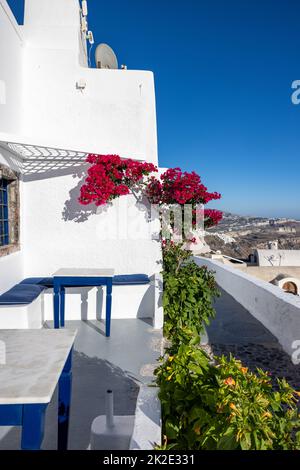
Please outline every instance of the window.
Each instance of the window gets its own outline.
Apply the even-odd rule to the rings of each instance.
[[[10,245],[9,244],[9,230],[8,203],[9,205],[8,198],[8,180],[2,178],[1,180],[0,178],[0,246]]]
[[[20,205],[19,182],[19,173],[15,171],[7,166],[0,163],[0,258],[20,250]]]

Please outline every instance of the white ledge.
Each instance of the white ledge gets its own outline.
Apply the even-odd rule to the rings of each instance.
[[[286,293],[278,287],[267,282],[263,281],[230,266],[224,264],[218,261],[202,257],[195,257],[195,262],[200,266],[206,265],[210,270],[214,271],[217,284],[222,288],[253,315],[258,320],[276,337],[285,351],[292,357],[295,352],[295,341],[300,340],[300,297],[291,295]]]

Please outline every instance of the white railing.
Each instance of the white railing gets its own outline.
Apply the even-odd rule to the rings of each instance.
[[[295,353],[295,349],[300,343],[300,297],[291,295],[286,293],[278,287],[267,282],[253,277],[237,269],[217,261],[202,257],[195,257],[196,263],[201,266],[205,265],[211,270],[215,272],[216,283],[230,295],[258,320],[276,337],[283,348],[292,358]]]

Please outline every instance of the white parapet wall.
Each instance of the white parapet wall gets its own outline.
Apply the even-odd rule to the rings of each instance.
[[[142,385],[138,396],[135,417],[134,427],[130,445],[130,450],[153,450],[157,446],[161,446],[161,404],[158,395],[159,389],[156,387],[150,387],[147,385]]]
[[[195,262],[201,266],[207,266],[208,269],[214,272],[217,284],[229,294],[258,320],[276,337],[283,348],[290,356],[292,356],[300,339],[300,298],[284,292],[278,287],[261,280],[255,278],[221,262],[201,257],[195,257]]]

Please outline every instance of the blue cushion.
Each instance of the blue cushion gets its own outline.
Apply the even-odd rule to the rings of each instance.
[[[148,276],[144,274],[132,274],[128,275],[118,275],[114,276],[113,281],[113,285],[142,285],[149,284],[150,280]]]
[[[41,293],[45,288],[44,286],[35,285],[29,284],[18,284],[0,296],[0,305],[24,305],[29,304],[35,300]]]
[[[148,276],[144,274],[128,274],[124,275],[118,275],[114,276],[113,281],[113,285],[142,285],[149,284],[150,280]],[[34,277],[28,278],[23,280],[20,284],[33,284],[40,285],[48,287],[53,287],[53,278],[49,277]]]
[[[19,284],[34,284],[43,286],[49,288],[53,288],[54,286],[54,281],[53,277],[43,277],[45,278],[39,277],[33,277],[31,278],[27,278],[20,282],[22,283]],[[84,285],[82,286],[76,285],[76,287],[85,287]],[[71,284],[70,287],[75,287],[75,286]],[[65,284],[63,285],[66,287],[69,285]]]
[[[53,278],[51,277],[33,277],[31,278],[27,278],[23,280],[20,284],[32,284],[39,285],[51,288],[52,286],[53,288]]]

